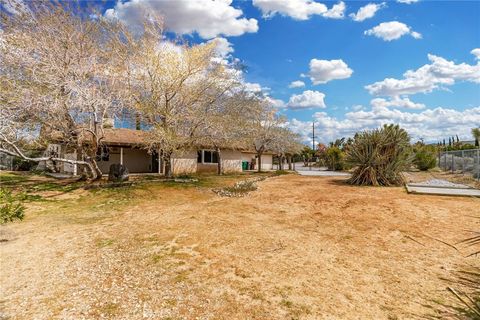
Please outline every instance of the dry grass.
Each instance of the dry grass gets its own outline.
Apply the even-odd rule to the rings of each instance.
[[[436,239],[452,244],[469,236],[467,229],[479,229],[478,209],[480,199],[415,195],[407,195],[403,188],[348,187],[342,179],[285,175],[258,182],[259,189],[242,198],[219,197],[210,190],[242,180],[244,176],[201,179],[198,184],[151,183],[136,187],[89,191],[73,190],[70,197],[51,198],[47,201],[29,203],[25,221],[7,225],[12,240],[0,243],[0,288],[2,295],[0,316],[16,319],[89,319],[93,318],[114,319],[355,319],[407,319],[434,312],[425,305],[452,299],[440,277],[447,277],[457,264],[465,261],[463,249],[458,252]],[[478,259],[472,258],[467,262],[478,265]]]

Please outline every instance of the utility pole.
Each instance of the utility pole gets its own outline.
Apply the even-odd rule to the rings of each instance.
[[[315,123],[316,122],[312,121],[312,150],[315,151]]]
[[[312,121],[312,146],[313,154],[313,158],[309,160],[315,160],[315,152],[316,148],[315,143],[315,121]],[[309,165],[311,171],[311,164],[310,166]]]

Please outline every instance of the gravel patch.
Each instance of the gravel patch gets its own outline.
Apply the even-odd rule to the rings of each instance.
[[[471,187],[462,184],[458,184],[450,182],[446,180],[440,179],[433,179],[423,182],[415,183],[411,183],[408,185],[413,186],[426,186],[430,187],[449,188],[457,188],[468,189]]]

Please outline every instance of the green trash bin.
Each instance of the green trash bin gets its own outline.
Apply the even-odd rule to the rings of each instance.
[[[243,171],[248,170],[248,161],[242,161],[242,169]]]

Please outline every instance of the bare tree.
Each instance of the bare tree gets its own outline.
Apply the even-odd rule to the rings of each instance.
[[[203,130],[199,137],[198,143],[208,146],[212,146],[217,153],[218,157],[217,174],[223,174],[222,161],[222,155],[221,150],[227,148],[235,150],[244,149],[246,145],[248,134],[249,108],[252,107],[251,101],[253,97],[249,94],[245,92],[237,90],[233,90],[230,94],[217,101],[215,108],[206,115]]]
[[[291,161],[292,156],[298,153],[302,150],[304,146],[301,142],[300,136],[297,134],[292,132],[289,128],[285,127],[278,127],[275,131],[275,136],[271,144],[272,151],[276,153],[279,161],[279,169],[283,171],[284,160],[287,159],[289,165],[288,169],[292,170]]]
[[[249,119],[245,128],[247,135],[246,139],[248,147],[255,150],[258,161],[258,172],[261,172],[262,168],[262,156],[267,150],[271,150],[275,145],[276,140],[279,136],[279,128],[285,126],[286,120],[283,116],[279,116],[271,104],[266,100],[260,97],[256,97],[250,100],[249,106],[247,111]]]
[[[101,174],[95,160],[95,155],[103,137],[103,122],[107,117],[111,117],[120,106],[120,102],[115,95],[118,69],[117,56],[113,49],[120,46],[113,44],[121,39],[122,28],[119,24],[99,18],[88,18],[77,15],[67,4],[40,1],[29,3],[28,8],[11,13],[1,12],[0,59],[0,98],[1,108],[0,151],[22,158],[37,161],[51,160],[86,166],[92,179],[100,178]],[[59,140],[67,149],[77,151],[77,160],[71,160],[60,157],[51,157],[29,158],[21,148],[21,141],[33,141],[43,144]]]
[[[133,104],[150,127],[148,139],[148,148],[154,150],[161,150],[161,157],[165,164],[165,173],[167,177],[172,174],[171,159],[173,154],[187,151],[195,147],[195,143],[205,126],[205,122],[208,114],[215,111],[217,101],[229,91],[236,82],[232,75],[223,64],[214,61],[215,51],[217,43],[213,42],[199,45],[190,45],[169,42],[164,40],[160,24],[157,19],[150,18],[145,21],[143,34],[138,38],[129,38],[132,54],[128,60],[128,70],[126,74],[128,84],[127,89]]]

